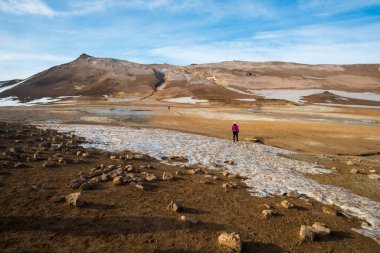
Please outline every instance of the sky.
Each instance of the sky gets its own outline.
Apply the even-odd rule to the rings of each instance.
[[[97,57],[108,57],[143,63],[165,63],[183,65],[233,60],[254,61],[283,61],[313,64],[335,64],[380,63],[380,0],[296,0],[292,1],[288,0],[185,0],[181,1],[167,0],[0,0],[0,80],[22,79],[56,65],[72,61],[84,53]]]

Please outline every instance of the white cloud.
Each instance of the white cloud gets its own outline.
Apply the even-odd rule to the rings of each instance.
[[[0,0],[0,11],[8,13],[21,15],[22,14],[31,14],[35,15],[52,16],[56,15],[57,13],[41,0]]]
[[[301,27],[296,29],[292,29],[264,32],[258,33],[251,37],[233,40],[207,43],[177,44],[173,45],[159,46],[149,51],[149,54],[156,58],[161,58],[165,61],[180,64],[215,62],[230,60],[261,61],[287,61],[307,63],[311,64],[328,63],[344,64],[361,63],[380,63],[380,52],[375,48],[380,48],[380,35],[371,31],[380,30],[380,24],[373,24],[359,27],[345,26],[335,26],[319,25]]]

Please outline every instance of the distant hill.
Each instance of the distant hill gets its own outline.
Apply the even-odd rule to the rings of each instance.
[[[16,96],[22,99],[33,99],[45,97],[72,96],[82,95],[87,96],[96,96],[111,95],[115,97],[153,98],[158,99],[185,96],[193,96],[199,98],[218,101],[240,98],[251,98],[250,90],[259,89],[332,89],[350,91],[363,91],[380,92],[380,64],[330,65],[312,65],[283,62],[253,62],[233,61],[205,64],[194,64],[187,66],[179,66],[164,64],[141,64],[109,58],[96,58],[83,53],[79,58],[69,63],[57,66],[36,74],[11,88],[1,92],[1,82],[0,86],[0,97]]]

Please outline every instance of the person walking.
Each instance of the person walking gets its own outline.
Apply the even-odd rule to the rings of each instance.
[[[238,138],[239,128],[236,122],[234,122],[232,126],[233,140],[234,142],[238,142]]]

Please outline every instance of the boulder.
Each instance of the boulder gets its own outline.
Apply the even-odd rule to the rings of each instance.
[[[199,221],[192,219],[183,215],[180,217],[180,220],[186,223],[198,224],[199,222]]]
[[[88,181],[86,181],[86,180],[82,178],[77,178],[79,179],[75,179],[70,182],[69,186],[74,189],[78,188],[83,184]]]
[[[153,174],[147,174],[145,179],[149,182],[153,182],[158,181],[158,178]]]
[[[317,237],[328,237],[330,235],[331,231],[324,223],[319,222],[315,222],[312,226],[312,227],[316,233]]]
[[[337,216],[338,214],[337,210],[334,209],[330,207],[323,206],[322,208],[322,212],[333,216]]]
[[[80,207],[84,206],[85,202],[84,201],[81,197],[81,193],[79,192],[75,192],[77,193],[72,193],[68,195],[65,196],[67,203],[74,206],[79,207]]]
[[[229,233],[224,233],[226,232],[219,234],[218,240],[219,244],[223,247],[225,247],[233,251],[234,252],[241,252],[242,248],[242,242],[240,238],[240,236],[237,232]]]
[[[226,177],[230,174],[229,173],[228,171],[223,171],[222,175]]]
[[[145,184],[141,183],[137,183],[136,185],[135,183],[135,187],[142,190],[147,190],[148,188]]]
[[[121,176],[116,176],[115,178],[114,176],[112,183],[115,185],[119,186],[123,184],[123,177]]]
[[[166,207],[171,211],[176,212],[180,212],[182,208],[179,204],[173,201],[171,201],[169,205]]]
[[[262,213],[262,217],[264,218],[268,218],[276,215],[277,213],[277,211],[275,210],[269,209],[265,209],[267,210],[263,210]]]
[[[302,225],[300,229],[300,231],[299,235],[301,240],[308,240],[306,239],[313,241],[315,240],[316,234],[314,230],[311,226],[308,226]]]
[[[89,190],[94,188],[94,185],[92,183],[88,182],[84,182],[79,188],[79,189],[84,190]]]
[[[167,181],[169,181],[173,179],[173,175],[172,174],[168,172],[164,172],[162,178],[162,180]]]
[[[281,207],[282,206],[287,209],[293,208],[294,206],[292,203],[287,200],[283,200],[281,203]]]
[[[355,174],[359,173],[358,172],[358,170],[354,168],[352,169],[351,169],[350,173]]]
[[[355,164],[350,160],[345,163],[349,166],[353,166]]]

